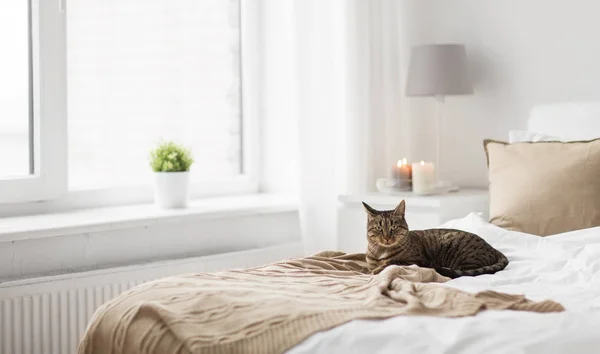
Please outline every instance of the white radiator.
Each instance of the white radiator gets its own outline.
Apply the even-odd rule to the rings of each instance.
[[[150,280],[172,275],[187,273],[209,272],[232,268],[243,268],[252,267],[282,259],[302,256],[302,246],[298,243],[239,252],[173,261],[159,262],[136,266],[114,268],[96,271],[23,280],[0,284],[0,354],[73,354],[77,352],[77,345],[95,309],[105,302],[122,292],[134,286]]]

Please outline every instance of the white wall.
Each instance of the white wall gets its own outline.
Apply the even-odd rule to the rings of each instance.
[[[596,39],[600,31],[600,2],[595,0],[405,0],[398,16],[407,19],[402,29],[407,40],[400,45],[407,50],[411,44],[456,42],[465,43],[471,60],[475,81],[475,96],[449,97],[445,106],[444,159],[443,169],[447,169],[451,178],[465,185],[487,185],[485,159],[481,141],[485,138],[507,139],[508,129],[525,128],[529,109],[536,104],[568,100],[599,100],[600,95],[600,42]],[[410,129],[404,137],[410,137],[409,154],[415,158],[433,158],[433,140],[427,140],[431,137],[434,112],[430,99],[402,99],[410,108]]]

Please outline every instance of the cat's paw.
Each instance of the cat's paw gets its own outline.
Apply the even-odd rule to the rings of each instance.
[[[371,273],[375,275],[378,274],[385,269],[387,265],[381,265],[373,269]]]

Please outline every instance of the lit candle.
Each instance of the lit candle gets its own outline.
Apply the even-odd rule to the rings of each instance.
[[[395,186],[397,188],[406,190],[410,190],[412,186],[412,166],[407,163],[407,159],[405,158],[401,160],[398,160],[397,165],[392,168],[392,174]]]
[[[412,180],[413,192],[416,194],[421,195],[434,194],[436,185],[435,171],[434,164],[432,163],[422,161],[419,163],[412,163]]]

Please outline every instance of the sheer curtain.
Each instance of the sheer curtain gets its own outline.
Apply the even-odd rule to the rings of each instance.
[[[340,194],[362,194],[372,191],[376,178],[387,174],[388,168],[406,146],[400,136],[403,122],[401,117],[401,56],[398,49],[399,27],[395,0],[304,0],[294,1],[297,103],[300,217],[302,235],[306,253],[311,254],[321,250],[337,248],[337,218],[338,198]]]

